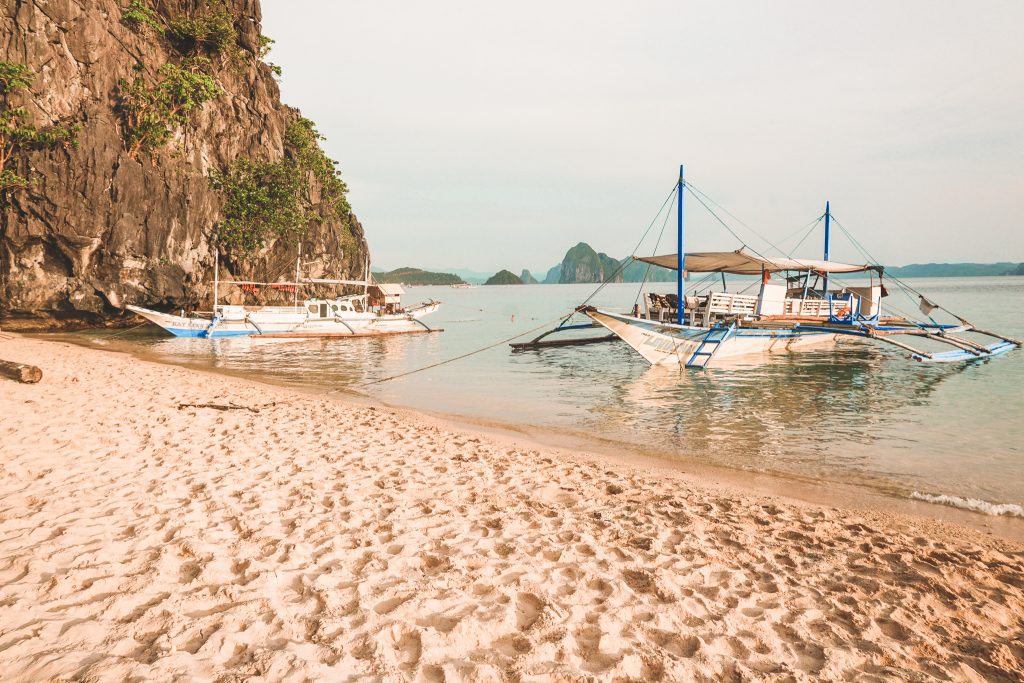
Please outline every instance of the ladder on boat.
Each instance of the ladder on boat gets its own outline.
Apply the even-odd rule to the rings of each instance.
[[[705,368],[720,348],[720,345],[735,333],[736,321],[728,325],[717,323],[708,330],[697,348],[685,364],[686,368]]]

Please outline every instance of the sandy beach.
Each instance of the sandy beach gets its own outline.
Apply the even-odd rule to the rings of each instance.
[[[245,680],[528,681],[572,680],[899,680],[1016,681],[1024,677],[1024,544],[946,522],[860,509],[842,509],[717,485],[668,467],[643,467],[603,455],[540,447],[456,427],[430,416],[134,359],[124,355],[17,336],[0,341],[0,357],[41,366],[45,378],[33,386],[0,379],[0,670],[3,681]]]

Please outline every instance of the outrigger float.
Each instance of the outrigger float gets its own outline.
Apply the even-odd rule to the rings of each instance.
[[[294,338],[353,337],[436,332],[443,331],[429,326],[420,319],[438,310],[441,301],[429,300],[412,307],[401,307],[401,295],[405,292],[400,284],[374,283],[368,267],[364,280],[299,278],[301,256],[296,267],[296,279],[290,282],[219,281],[219,258],[215,259],[215,270],[212,311],[177,315],[129,305],[127,309],[158,325],[176,337],[217,338],[230,337],[290,337]],[[254,306],[219,304],[219,289],[220,285],[233,286],[252,294],[264,287],[293,293],[293,306]],[[362,286],[363,293],[332,298],[306,298],[300,303],[298,294],[301,288],[315,285]]]
[[[676,294],[649,294],[627,314],[584,305],[576,310],[593,320],[591,324],[569,325],[568,317],[560,326],[527,343],[514,346],[519,349],[606,341],[607,336],[577,340],[543,340],[552,333],[600,324],[615,338],[623,340],[652,365],[676,365],[687,368],[709,368],[726,359],[767,352],[794,351],[834,342],[840,337],[859,338],[900,348],[913,360],[929,363],[950,363],[990,358],[1020,347],[1021,341],[982,329],[931,301],[894,276],[886,279],[909,294],[924,316],[920,321],[904,314],[886,314],[882,299],[888,295],[882,265],[870,262],[853,265],[829,260],[829,238],[833,218],[828,202],[824,214],[814,223],[824,220],[825,238],[824,258],[819,260],[763,255],[746,245],[734,251],[684,254],[684,192],[689,191],[710,211],[709,204],[685,182],[682,165],[675,192],[677,204],[677,253],[633,259],[676,271]],[[725,274],[757,277],[760,281],[757,295],[726,291]],[[688,273],[722,274],[722,291],[697,291],[707,283],[707,277],[685,293],[684,276]],[[835,286],[838,274],[868,273],[866,284]],[[951,315],[956,323],[941,323],[932,316],[937,309]],[[913,339],[934,342],[932,350],[921,349],[906,342]]]

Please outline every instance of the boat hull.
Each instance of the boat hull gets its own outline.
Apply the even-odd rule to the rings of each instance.
[[[439,303],[431,302],[410,310],[404,314],[379,316],[369,313],[356,313],[345,317],[325,318],[314,318],[300,312],[284,314],[278,313],[268,314],[257,311],[247,314],[241,319],[222,319],[215,323],[209,319],[169,314],[129,305],[127,309],[156,324],[174,336],[191,338],[266,337],[349,337],[436,332],[418,319],[437,310]]]
[[[700,346],[708,332],[708,328],[669,324],[600,310],[592,309],[584,313],[623,340],[652,365],[674,365],[685,366]],[[741,327],[719,345],[713,356],[704,367],[714,367],[724,360],[744,356],[775,352],[784,352],[808,347],[834,343],[837,336],[833,333],[794,329],[749,329]]]

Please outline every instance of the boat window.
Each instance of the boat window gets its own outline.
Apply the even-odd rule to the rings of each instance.
[[[307,306],[310,313],[315,314],[319,311],[316,304],[311,304]]]
[[[336,305],[332,305],[332,311],[337,312],[339,309],[340,308]]]
[[[324,318],[328,317],[328,306],[326,303],[322,303],[321,305],[320,303],[320,317]]]

